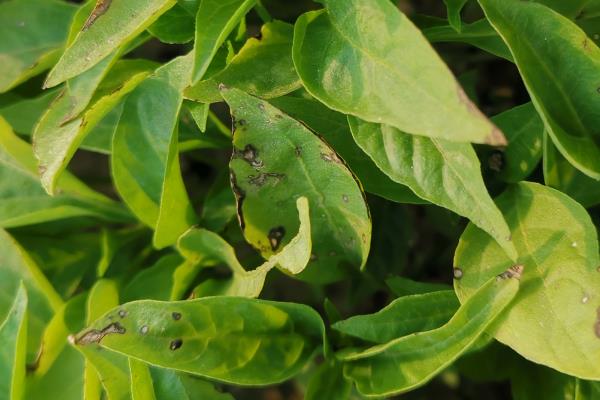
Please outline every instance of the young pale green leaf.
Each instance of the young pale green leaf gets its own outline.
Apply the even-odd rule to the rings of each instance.
[[[284,381],[298,373],[322,344],[324,329],[320,316],[313,309],[300,304],[272,302],[240,297],[225,297],[219,296],[179,302],[138,301],[125,304],[111,311],[77,336],[76,341],[81,348],[98,343],[103,347],[161,367],[183,371],[234,384],[249,385],[265,385]]]
[[[597,294],[600,286],[599,254],[596,230],[584,208],[567,196],[553,189],[537,184],[524,182],[510,187],[496,201],[506,218],[519,256],[517,262],[525,267],[520,291],[510,310],[499,319],[492,333],[501,342],[511,347],[525,358],[551,367],[562,372],[585,379],[600,379],[600,365],[596,362],[600,357],[600,298]],[[455,254],[455,266],[461,270],[461,278],[455,280],[455,288],[462,303],[466,300],[490,277],[500,272],[513,263],[490,237],[470,223],[462,236]]]
[[[380,169],[393,180],[409,187],[420,197],[468,218],[495,238],[511,258],[516,258],[516,251],[510,239],[510,232],[502,215],[490,197],[481,176],[479,161],[470,144],[456,143],[445,140],[407,134],[388,125],[369,123],[353,117],[348,118],[355,142],[370,156]]]
[[[175,0],[99,0],[78,34],[65,51],[58,62],[50,72],[45,83],[45,87],[52,87],[78,75],[94,66],[116,49],[125,45],[142,32],[163,13],[175,4]]]
[[[256,0],[201,0],[196,17],[196,30],[194,46],[194,63],[192,75],[192,83],[195,83],[202,79],[206,72],[218,49],[225,41],[228,36],[251,8],[255,5]]]
[[[129,364],[131,388],[130,391],[132,400],[156,400],[152,378],[149,367],[146,363],[129,357]]]
[[[222,101],[219,89],[219,84],[224,84],[228,87],[234,87],[265,99],[282,96],[301,87],[301,83],[295,70],[291,55],[292,51],[293,25],[275,20],[262,26],[260,39],[250,38],[224,69],[205,80],[200,81],[185,90],[186,98],[205,103],[210,103]]]
[[[62,219],[78,216],[91,216],[110,221],[125,222],[130,220],[130,216],[121,206],[87,187],[73,176],[67,173],[63,174],[58,184],[61,193],[54,197],[49,197],[41,186],[37,173],[37,164],[30,145],[16,136],[4,119],[0,117],[0,227],[8,228]]]
[[[54,313],[62,307],[63,302],[38,267],[7,232],[0,228],[0,254],[2,254],[2,261],[0,265],[0,292],[7,296],[0,296],[0,316],[7,315],[13,303],[13,299],[9,295],[17,292],[22,281],[27,291],[28,302],[27,325],[27,362],[34,362],[37,356],[44,328]]]
[[[492,54],[512,62],[512,56],[509,49],[486,19],[481,20],[468,24],[463,24],[460,32],[457,32],[454,28],[449,25],[437,25],[425,28],[423,31],[424,36],[432,43],[455,42],[466,43],[486,51]]]
[[[2,67],[2,73],[0,73],[0,93],[5,92],[50,67],[58,58],[62,47],[66,40],[71,19],[76,9],[73,4],[61,1],[51,0],[43,1],[35,0],[4,1],[0,5],[0,36],[2,40],[0,44],[0,63]],[[51,23],[43,23],[42,21],[51,21]]]
[[[27,293],[24,285],[20,284],[13,303],[4,320],[0,324],[0,342],[2,345],[0,349],[0,392],[5,400],[19,400],[23,398],[26,367],[27,325]]]
[[[543,149],[543,140],[544,126],[543,122],[537,113],[532,103],[527,103],[506,111],[492,118],[493,122],[502,129],[508,140],[508,146],[500,151],[493,151],[489,153],[488,163],[489,168],[496,172],[498,177],[505,182],[516,183],[528,177],[537,166],[542,157]]]
[[[511,381],[512,396],[514,400],[535,400],[539,399],[550,400],[563,400],[567,399],[580,400],[592,400],[600,397],[600,383],[597,382],[585,381],[557,372],[549,368],[531,365],[524,365],[517,371],[512,374]]]
[[[305,400],[319,400],[323,399],[334,400],[348,400],[350,397],[352,386],[351,382],[343,376],[343,365],[335,360],[325,360],[312,375],[306,391]]]
[[[600,49],[576,24],[545,6],[531,2],[525,2],[514,0],[479,0],[480,4],[484,10],[488,19],[509,47],[527,89],[538,112],[543,120],[547,131],[560,152],[576,167],[590,177],[600,180],[600,147],[598,141],[599,133],[595,130],[600,124],[600,115],[597,111],[600,107],[599,83],[600,79]]]
[[[600,181],[591,178],[581,172],[571,165],[560,153],[550,139],[546,133],[544,136],[544,147],[543,151],[544,155],[543,161],[544,183],[549,186],[559,190],[566,194],[587,208],[600,204]]]
[[[131,385],[129,377],[129,369],[127,357],[117,353],[103,349],[96,342],[86,346],[75,346],[86,357],[85,370],[85,384],[84,389],[85,397],[100,398],[98,390],[100,381],[106,391],[108,398],[116,400],[129,400]],[[119,304],[118,286],[116,281],[101,279],[96,282],[90,291],[87,301],[87,322],[91,323]],[[70,336],[71,344],[77,344],[76,336]]]
[[[316,101],[298,97],[282,97],[271,100],[271,103],[295,119],[301,121],[323,138],[341,157],[356,176],[366,191],[396,202],[417,204],[425,202],[415,195],[409,188],[394,181],[381,171],[371,159],[354,141],[351,134],[347,119],[345,115],[329,109],[322,104]]]
[[[381,310],[373,314],[356,316],[335,323],[332,327],[339,332],[371,342],[382,344],[397,338],[420,332],[432,330],[440,327],[449,321],[460,305],[456,296],[452,290],[445,290],[430,293],[400,297]]]
[[[113,140],[113,151],[111,160],[112,174],[116,188],[127,205],[140,220],[155,230],[153,242],[156,247],[161,248],[175,243],[178,237],[195,222],[196,217],[187,195],[180,171],[178,152],[178,116],[183,101],[182,90],[189,82],[192,59],[190,55],[177,58],[156,70],[155,74],[143,81],[127,98]]]
[[[272,255],[262,265],[251,271],[247,271],[239,262],[232,247],[218,235],[205,229],[193,229],[185,233],[178,241],[178,249],[185,258],[197,265],[204,266],[211,266],[223,263],[232,270],[232,279],[222,287],[218,294],[232,296],[258,297],[263,287],[266,276],[273,267],[277,266],[286,273],[293,275],[301,273],[310,261],[311,253],[311,225],[308,200],[304,197],[299,197],[296,203],[299,216],[299,227],[298,232],[279,252]]]
[[[307,197],[310,204],[310,217],[312,228],[313,255],[310,264],[300,277],[305,279],[325,282],[340,279],[343,275],[343,263],[359,267],[364,266],[370,248],[371,224],[369,213],[361,188],[352,174],[334,150],[302,124],[286,115],[266,102],[235,89],[223,89],[221,94],[230,107],[235,123],[235,129],[233,141],[234,151],[230,163],[232,186],[237,199],[239,221],[247,241],[259,250],[264,257],[268,257],[290,240],[290,232],[296,232],[299,225],[295,210],[296,199],[301,196]]]
[[[402,296],[424,294],[452,289],[451,287],[445,284],[439,283],[422,282],[416,281],[400,276],[395,276],[390,278],[386,279],[386,284],[396,296]]]
[[[296,69],[306,89],[316,98],[332,109],[356,116],[368,121],[388,124],[409,133],[461,142],[486,143],[500,145],[506,143],[502,134],[477,108],[468,98],[450,71],[413,23],[388,0],[326,0],[327,11],[317,11],[304,14],[296,21],[293,51],[293,58]]]
[[[342,356],[345,363],[344,374],[355,382],[360,393],[369,396],[388,396],[405,392],[423,385],[464,353],[473,344],[507,307],[517,294],[519,287],[519,277],[522,269],[509,269],[502,275],[489,280],[466,302],[459,308],[450,321],[443,326],[433,330],[411,334],[371,348],[364,351]]]
[[[448,20],[451,27],[457,32],[461,32],[462,27],[462,23],[461,12],[468,0],[444,0],[445,5],[446,4]]]

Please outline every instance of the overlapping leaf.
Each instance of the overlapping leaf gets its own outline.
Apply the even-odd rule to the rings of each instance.
[[[509,311],[500,318],[492,332],[499,341],[511,347],[527,359],[549,366],[564,373],[586,379],[600,379],[600,365],[596,361],[600,356],[600,323],[599,319],[600,298],[597,294],[600,287],[600,274],[598,270],[600,263],[596,230],[589,216],[583,207],[565,195],[555,190],[538,184],[524,182],[510,187],[496,201],[505,215],[519,256],[517,262],[525,267],[520,291]],[[467,300],[489,277],[499,273],[512,264],[495,241],[471,224],[462,236],[455,254],[455,265],[462,270],[462,277],[454,282],[460,302]]]
[[[409,133],[461,142],[471,142],[497,144],[505,144],[504,136],[470,101],[447,67],[418,30],[393,4],[386,0],[326,0],[327,11],[308,12],[298,19],[295,29],[293,56],[296,69],[306,89],[315,97],[331,108],[373,122],[385,123]]]

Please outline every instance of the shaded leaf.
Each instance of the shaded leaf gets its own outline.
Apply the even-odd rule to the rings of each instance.
[[[0,343],[2,343],[0,350],[0,391],[7,400],[19,400],[22,398],[24,391],[26,351],[27,343],[27,320],[26,316],[27,308],[27,294],[24,285],[20,284],[12,305],[4,319],[0,324]],[[0,316],[5,317],[1,313]]]
[[[194,211],[189,201],[181,175],[178,154],[178,134],[177,121],[183,98],[181,92],[189,81],[192,59],[190,55],[177,58],[156,70],[155,74],[143,81],[127,98],[113,140],[113,151],[111,160],[112,173],[115,185],[120,195],[132,211],[141,221],[155,230],[153,242],[156,247],[160,248],[170,245],[195,222],[196,218]]]
[[[414,333],[362,351],[342,356],[345,363],[344,374],[355,382],[360,393],[369,396],[386,396],[406,392],[424,384],[449,365],[469,348],[507,307],[518,292],[518,271],[508,276],[491,278],[466,302],[458,310],[449,322],[439,328],[426,332]]]
[[[479,0],[487,18],[510,48],[524,83],[540,116],[544,122],[547,131],[560,152],[575,166],[590,177],[600,179],[600,148],[598,144],[598,133],[594,128],[600,124],[600,115],[597,111],[600,107],[600,94],[598,90],[600,79],[600,49],[577,25],[546,7],[532,2],[523,2],[515,0]],[[532,18],[537,22],[531,25]]]
[[[409,187],[420,197],[468,218],[493,236],[512,259],[517,255],[510,238],[510,232],[503,217],[490,197],[483,181],[478,158],[470,145],[406,134],[388,125],[368,123],[352,117],[348,117],[353,136],[358,145],[368,154],[381,170],[393,180]]]
[[[341,157],[356,176],[366,191],[396,202],[405,203],[425,203],[407,187],[395,182],[382,172],[365,152],[357,145],[352,137],[346,116],[342,114],[329,109],[322,104],[316,101],[298,97],[282,97],[271,100],[271,103],[292,117],[304,123],[322,137]]]
[[[75,6],[66,2],[53,0],[42,1],[34,0],[13,0],[0,3],[0,36],[2,40],[0,44],[0,62],[2,69],[0,76],[0,93],[5,92],[22,82],[50,67],[58,58],[61,50],[66,40],[71,19],[76,10]],[[44,21],[52,21],[52,23],[44,23]]]
[[[447,8],[448,20],[450,24],[455,31],[460,32],[462,28],[461,12],[468,0],[443,0]]]
[[[381,310],[373,314],[355,316],[335,323],[332,328],[340,332],[373,343],[385,343],[397,338],[420,332],[432,330],[440,327],[450,320],[460,305],[453,291],[449,290],[435,292],[398,298]]]
[[[343,376],[343,365],[335,361],[324,361],[312,375],[306,391],[305,400],[317,400],[321,399],[336,400],[349,400],[352,387],[352,383]]]
[[[54,197],[49,197],[40,184],[37,174],[37,164],[30,145],[17,137],[12,131],[11,127],[0,116],[0,226],[7,228],[33,224],[79,216],[91,216],[105,220],[121,222],[130,221],[130,215],[118,204],[104,196],[90,189],[70,174],[64,173],[58,184],[61,193]]]

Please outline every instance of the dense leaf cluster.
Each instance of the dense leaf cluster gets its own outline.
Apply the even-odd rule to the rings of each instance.
[[[600,196],[600,0],[445,0],[441,1],[333,0],[287,2],[274,0],[92,0],[80,4],[59,0],[4,0],[0,2],[0,399],[233,399],[260,398],[353,399],[396,396],[410,391],[409,398],[502,398],[509,390],[515,399],[600,399],[600,258],[596,228]]]

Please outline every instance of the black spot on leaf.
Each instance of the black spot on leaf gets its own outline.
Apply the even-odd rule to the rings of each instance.
[[[182,346],[183,342],[182,339],[175,339],[170,342],[169,348],[173,351],[178,349]]]

